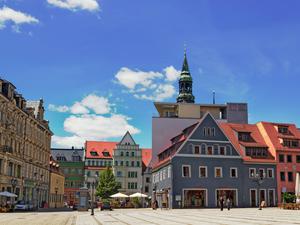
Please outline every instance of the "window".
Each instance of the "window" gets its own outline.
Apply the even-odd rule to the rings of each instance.
[[[120,156],[124,156],[124,152],[122,151],[121,150]]]
[[[131,167],[134,167],[134,161],[131,161]]]
[[[296,162],[299,163],[300,163],[300,155],[296,155]],[[1,163],[0,162],[0,164],[1,164]]]
[[[129,152],[127,150],[126,154],[127,158],[129,156]]]
[[[233,178],[237,178],[238,176],[237,172],[237,168],[230,168],[230,177]]]
[[[3,159],[0,159],[0,174],[2,174],[2,169]]]
[[[208,155],[212,155],[212,146],[208,146],[207,149],[207,153]]]
[[[220,147],[220,155],[225,155],[225,147],[221,146]]]
[[[206,178],[207,176],[207,167],[205,166],[200,166],[199,169],[199,177],[202,178]]]
[[[92,151],[90,152],[91,156],[98,156],[98,153],[96,151]],[[73,159],[73,161],[74,161],[74,160]]]
[[[171,176],[171,167],[169,165],[168,170],[168,178],[172,177]]]
[[[120,166],[123,166],[123,161],[120,161]]]
[[[136,163],[137,168],[138,167],[140,167],[140,162],[138,160]]]
[[[288,180],[289,182],[293,182],[293,172],[288,172]]]
[[[283,144],[282,142],[283,146],[291,148],[298,148],[299,146],[299,142],[298,140],[284,139],[283,140]]]
[[[131,156],[134,157],[135,155],[135,153],[133,152],[131,152]]]
[[[287,155],[287,161],[288,163],[292,163],[292,155]]]
[[[203,136],[207,136],[207,130],[205,126],[203,129]]]
[[[215,128],[212,128],[211,133],[212,136],[215,136]]]
[[[150,177],[146,177],[146,183],[150,183]]]
[[[145,192],[148,193],[149,191],[149,186],[145,186]]]
[[[199,146],[194,146],[194,154],[200,154],[200,150]]]
[[[110,156],[110,153],[106,151],[104,151],[102,152],[103,156],[108,157]]]
[[[249,168],[249,178],[253,178],[256,174],[256,169],[254,168]]]
[[[284,126],[278,126],[278,132],[282,134],[288,134],[288,127]]]
[[[267,178],[274,178],[274,170],[272,168],[268,168],[267,171]]]
[[[265,173],[263,168],[262,170],[260,167],[259,171],[259,175],[262,179],[263,178],[265,177]]]
[[[183,165],[182,168],[182,177],[191,177],[191,172],[190,169],[191,171],[191,166],[189,165]]]
[[[118,166],[118,161],[115,161],[115,166]]]
[[[215,178],[222,178],[222,168],[220,167],[215,167]]]
[[[280,179],[281,181],[285,181],[285,172],[280,172]]]
[[[252,141],[251,137],[250,132],[238,132],[238,139],[239,141],[250,142]]]
[[[280,163],[284,163],[284,155],[283,154],[279,154],[279,161]]]
[[[126,161],[126,165],[128,168],[129,164],[129,161]]]

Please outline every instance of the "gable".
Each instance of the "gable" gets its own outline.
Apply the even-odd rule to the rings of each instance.
[[[208,113],[202,121],[200,121],[200,123],[198,127],[194,131],[190,139],[204,140],[223,141],[228,141],[228,139],[212,116]],[[212,132],[214,132],[214,135],[212,135]]]
[[[119,144],[122,145],[136,145],[136,144],[129,132],[128,133],[128,130],[122,139]]]
[[[185,142],[180,149],[178,153],[183,154],[194,154],[194,149],[197,145],[201,154],[206,154],[210,146],[212,154],[210,155],[220,154],[220,152],[225,151],[224,155],[239,156],[239,154],[229,140],[226,135],[223,131],[219,126],[219,125],[209,113],[208,113],[199,123],[192,132],[190,136]]]

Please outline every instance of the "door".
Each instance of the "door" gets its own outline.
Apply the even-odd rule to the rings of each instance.
[[[256,207],[257,206],[256,197],[257,193],[256,195],[256,190],[255,189],[251,189],[250,192],[250,201],[251,207]]]
[[[260,190],[259,200],[259,204],[260,204],[264,201],[266,204],[266,190],[262,190],[264,189]]]
[[[275,202],[274,195],[274,193],[275,195],[274,190],[268,190],[268,206],[273,207],[275,206]]]

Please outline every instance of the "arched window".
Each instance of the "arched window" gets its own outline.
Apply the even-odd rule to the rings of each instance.
[[[127,150],[126,155],[127,156],[129,156],[129,152]]]
[[[131,152],[131,156],[134,157],[135,155],[135,153],[133,152]]]
[[[124,154],[122,150],[120,154],[122,156],[124,156]]]

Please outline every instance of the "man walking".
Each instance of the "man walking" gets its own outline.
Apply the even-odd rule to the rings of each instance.
[[[219,201],[220,205],[220,210],[223,211],[224,205],[224,200],[222,196],[221,196]]]
[[[226,202],[227,206],[227,209],[230,210],[231,206],[231,202],[230,198],[227,198]]]

